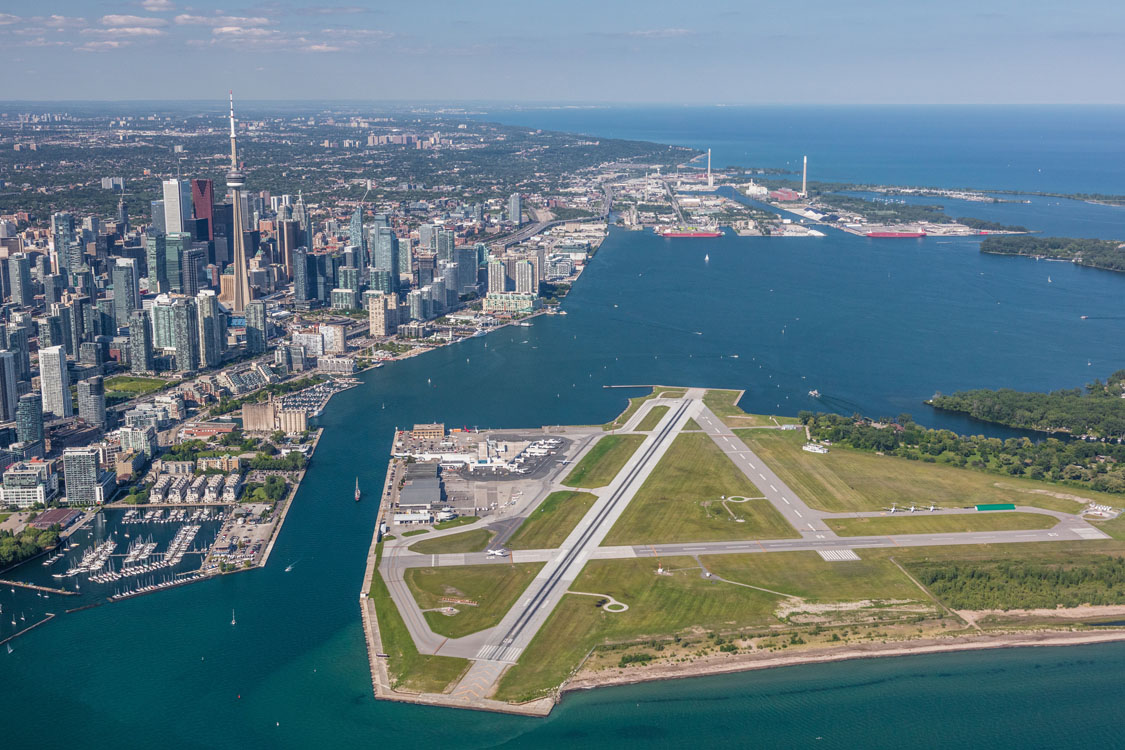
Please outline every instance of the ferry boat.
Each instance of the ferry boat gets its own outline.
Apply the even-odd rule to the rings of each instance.
[[[361,492],[359,487],[358,478],[357,476],[356,481],[355,493],[354,496],[355,502],[359,502],[361,498]]]

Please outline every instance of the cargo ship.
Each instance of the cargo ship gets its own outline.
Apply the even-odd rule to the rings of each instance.
[[[926,233],[921,231],[911,232],[882,231],[866,232],[866,236],[870,238],[921,238],[926,236]]]
[[[656,233],[665,238],[715,238],[723,236],[724,232],[720,229],[716,227],[699,229],[693,228],[678,228],[658,229]]]

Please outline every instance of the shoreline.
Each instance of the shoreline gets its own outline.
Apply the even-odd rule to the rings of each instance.
[[[1024,634],[1009,633],[920,640],[862,644],[821,649],[799,654],[780,654],[772,652],[767,656],[755,653],[710,657],[690,665],[671,664],[637,668],[614,668],[582,677],[581,667],[577,676],[563,684],[557,693],[560,702],[568,693],[601,688],[689,678],[701,678],[759,670],[866,659],[916,656],[930,654],[1020,648],[1076,646],[1125,641],[1125,628],[1103,632],[1087,631],[1029,631]]]

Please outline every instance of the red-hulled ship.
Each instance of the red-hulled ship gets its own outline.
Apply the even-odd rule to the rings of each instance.
[[[926,233],[921,231],[912,232],[879,231],[866,233],[866,236],[870,238],[921,238],[926,236]]]

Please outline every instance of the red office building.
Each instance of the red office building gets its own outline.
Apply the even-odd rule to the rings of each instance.
[[[191,191],[194,215],[196,219],[206,219],[208,223],[207,230],[207,241],[214,241],[214,191],[212,179],[192,179],[191,184]]]

